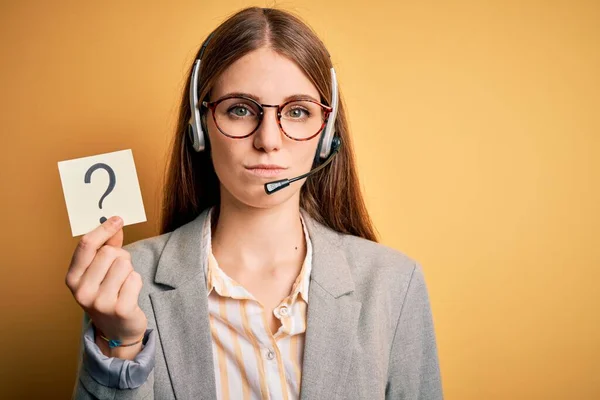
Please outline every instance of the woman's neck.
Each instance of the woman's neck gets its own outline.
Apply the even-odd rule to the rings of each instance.
[[[217,211],[213,215],[213,219],[218,213],[218,220],[214,226],[212,237],[212,249],[213,253],[220,264],[257,272],[275,269],[279,266],[287,266],[296,264],[303,259],[306,253],[306,245],[300,215],[299,203],[290,200],[276,207],[266,209],[249,207],[222,201]]]

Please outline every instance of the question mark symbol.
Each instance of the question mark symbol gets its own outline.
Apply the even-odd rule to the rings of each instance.
[[[86,172],[84,181],[87,184],[91,182],[91,176],[94,171],[98,169],[103,169],[107,171],[109,175],[109,183],[108,187],[103,195],[99,201],[99,208],[102,209],[102,203],[105,198],[111,193],[114,188],[116,184],[116,176],[112,168],[106,164],[102,163],[96,163],[89,168]],[[100,218],[100,223],[103,223],[108,219],[104,216]]]

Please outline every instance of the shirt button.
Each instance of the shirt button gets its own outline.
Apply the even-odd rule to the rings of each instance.
[[[280,309],[280,314],[284,316],[287,316],[289,311],[289,309],[287,307],[283,306]]]
[[[273,360],[275,356],[275,353],[271,350],[269,349],[267,353],[266,354],[267,359],[269,360]]]

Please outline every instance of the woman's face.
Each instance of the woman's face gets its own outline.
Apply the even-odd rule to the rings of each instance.
[[[276,119],[277,108],[265,107],[263,120],[258,129],[251,136],[240,139],[230,138],[221,133],[215,124],[211,110],[205,115],[214,167],[221,184],[221,199],[259,208],[268,208],[290,201],[298,202],[300,189],[305,180],[294,182],[290,186],[270,195],[265,194],[264,184],[276,180],[295,177],[309,171],[312,165],[320,134],[307,141],[297,141],[289,138],[282,133]],[[308,95],[318,102],[320,97],[316,88],[298,66],[292,61],[267,48],[261,48],[244,56],[230,66],[220,75],[211,91],[210,101],[214,101],[232,93],[247,93],[255,96],[259,103],[275,105],[284,103],[286,98],[293,95]],[[235,118],[246,115],[249,111],[228,106],[220,109],[216,116],[223,115],[222,111],[228,108]],[[259,166],[280,166],[282,169],[267,171]],[[292,115],[303,115],[297,111]]]

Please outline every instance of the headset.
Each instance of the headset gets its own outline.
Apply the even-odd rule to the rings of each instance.
[[[335,123],[337,115],[339,99],[338,86],[335,70],[332,65],[330,70],[332,86],[332,97],[330,106],[332,110],[329,115],[327,122],[320,139],[315,156],[313,167],[309,172],[298,177],[290,179],[285,179],[265,184],[265,190],[267,194],[271,194],[287,186],[294,181],[307,177],[315,173],[325,167],[332,160],[334,155],[338,152],[341,146],[341,141],[339,137],[335,136]],[[188,135],[193,148],[197,152],[202,152],[206,150],[207,139],[202,122],[198,96],[198,83],[199,75],[203,54],[208,44],[214,33],[211,33],[202,45],[199,56],[195,61],[193,66],[189,90],[189,96],[191,115],[188,126]]]

